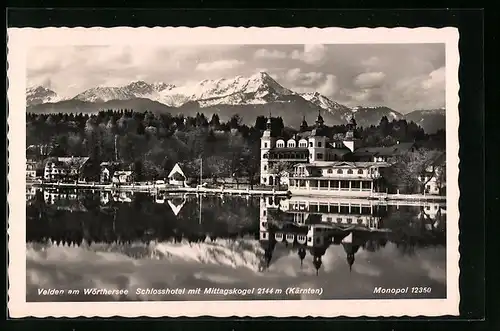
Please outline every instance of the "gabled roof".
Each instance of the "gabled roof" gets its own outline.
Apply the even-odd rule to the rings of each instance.
[[[184,172],[181,168],[179,164],[180,163],[176,163],[168,175],[167,178],[171,178],[175,173],[179,173],[180,174],[186,178],[186,176]]]

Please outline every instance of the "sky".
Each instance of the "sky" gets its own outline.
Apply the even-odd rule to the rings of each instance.
[[[142,80],[149,83],[158,82],[172,83],[176,85],[195,83],[205,79],[231,78],[239,75],[248,76],[264,70],[285,87],[300,93],[316,91],[337,102],[350,106],[387,106],[404,114],[416,109],[431,109],[445,107],[445,44],[357,44],[267,45],[207,45],[185,46],[57,46],[31,48],[27,56],[27,86],[41,85],[53,90],[61,96],[71,97],[87,89],[98,86],[123,86],[133,81]]]

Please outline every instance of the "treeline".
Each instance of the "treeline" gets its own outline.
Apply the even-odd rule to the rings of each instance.
[[[166,176],[177,162],[183,163],[185,171],[196,177],[199,171],[199,161],[203,158],[203,176],[217,178],[235,176],[247,176],[253,179],[259,170],[260,150],[260,132],[253,127],[242,125],[240,117],[236,115],[226,122],[221,122],[215,113],[209,120],[201,113],[195,117],[173,116],[169,114],[154,114],[149,112],[141,113],[130,110],[106,110],[95,115],[81,114],[53,114],[45,115],[27,114],[27,144],[47,144],[51,146],[50,156],[89,156],[97,163],[105,161],[120,161],[134,169],[139,180],[152,179]],[[278,123],[279,119],[273,121]]]
[[[71,200],[63,203],[83,204],[88,210],[84,212],[75,212],[57,209],[58,201],[55,205],[45,204],[42,192],[37,192],[35,199],[32,204],[26,207],[27,218],[26,222],[26,242],[44,242],[50,239],[54,242],[79,243],[83,241],[90,243],[105,242],[109,243],[113,242],[156,241],[180,240],[184,239],[194,242],[208,235],[211,239],[220,238],[235,239],[244,236],[258,236],[259,208],[259,201],[255,199],[244,200],[237,197],[226,197],[224,201],[214,196],[205,197],[202,202],[200,219],[200,210],[199,199],[192,197],[187,199],[179,214],[175,216],[167,203],[161,204],[152,202],[152,196],[140,193],[135,194],[131,203],[121,203],[112,201],[104,206],[99,205],[99,195],[79,192],[78,200]],[[177,198],[176,204],[182,203],[183,198]]]
[[[222,122],[216,113],[210,119],[200,112],[195,117],[186,117],[182,115],[156,114],[149,112],[136,112],[132,110],[104,110],[95,115],[70,113],[44,114],[27,113],[27,145],[38,144],[49,144],[51,148],[50,156],[90,156],[96,163],[115,160],[131,165],[136,171],[138,179],[153,179],[166,176],[176,162],[181,162],[194,177],[198,175],[200,158],[203,158],[203,173],[205,177],[221,178],[235,176],[248,176],[252,184],[258,174],[260,157],[260,138],[266,127],[267,118],[263,116],[257,117],[253,126],[242,124],[240,116],[236,114],[226,122]],[[366,145],[375,146],[390,145],[397,142],[416,141],[430,145],[430,148],[444,148],[444,131],[429,136],[415,123],[402,120],[389,122],[385,116],[378,126],[363,127],[357,128],[356,136]],[[299,131],[286,127],[282,118],[272,118],[272,133],[277,136],[290,137]],[[344,124],[327,128],[331,137],[338,135],[339,140],[348,129]]]

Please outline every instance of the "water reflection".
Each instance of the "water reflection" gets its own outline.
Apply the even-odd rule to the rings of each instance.
[[[382,298],[387,296],[373,294],[373,286],[432,286],[434,291],[425,297],[445,297],[445,243],[446,209],[440,204],[391,203],[356,199],[338,199],[311,197],[294,197],[287,199],[275,197],[254,198],[222,195],[167,194],[62,190],[37,190],[30,187],[27,191],[27,266],[28,300],[174,300],[247,299],[256,297],[202,296],[151,296],[47,298],[36,295],[37,288],[51,285],[56,288],[103,286],[110,288],[165,287],[273,287],[306,286],[324,289],[324,295],[315,299],[348,298]],[[286,296],[277,293],[259,299],[290,299],[311,298],[299,295]]]

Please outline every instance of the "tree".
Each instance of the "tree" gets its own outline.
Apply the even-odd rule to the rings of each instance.
[[[237,114],[235,114],[230,118],[229,123],[231,129],[236,129],[240,127],[241,125],[242,120],[240,116]]]
[[[214,113],[212,116],[212,117],[209,124],[211,124],[209,125],[215,128],[218,128],[220,125],[220,120],[218,114]]]
[[[250,188],[253,189],[254,182],[255,178],[259,171],[260,167],[260,150],[257,144],[250,145],[247,143],[243,146],[242,155],[242,162],[241,166],[242,168],[242,172],[248,176],[249,180]]]
[[[279,188],[281,184],[281,179],[283,175],[291,171],[293,167],[294,163],[293,163],[289,161],[280,161],[273,163],[271,167],[271,173],[275,175],[275,186],[276,184]]]
[[[393,165],[389,170],[390,174],[386,177],[391,185],[407,190],[412,193],[416,191],[422,193],[423,193],[423,189],[428,181],[423,183],[419,181],[419,177],[426,171],[428,167],[432,166],[438,155],[438,151],[424,149],[420,149],[414,152],[409,152],[405,154],[397,156]]]
[[[206,163],[208,170],[208,175],[210,175],[215,183],[216,183],[219,178],[223,178],[228,176],[230,171],[230,166],[226,159],[224,157],[220,156],[211,156],[205,159],[204,158],[204,163]]]

